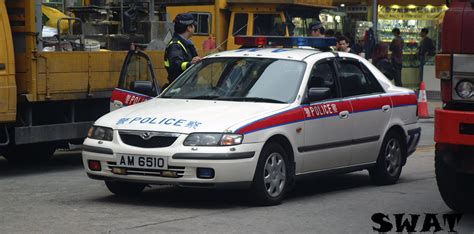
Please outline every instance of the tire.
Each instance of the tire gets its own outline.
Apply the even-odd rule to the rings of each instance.
[[[45,143],[43,144],[16,145],[10,145],[5,148],[2,152],[3,156],[11,163],[31,163],[49,161],[53,155],[56,149],[56,144],[50,143]]]
[[[474,213],[474,190],[472,187],[474,183],[474,175],[469,174],[457,173],[454,168],[450,167],[445,161],[446,156],[449,156],[451,153],[447,151],[436,150],[435,157],[435,171],[438,188],[442,198],[447,205],[451,209],[459,212],[470,213]]]
[[[292,179],[290,167],[290,162],[288,161],[288,157],[283,147],[276,143],[272,142],[265,145],[263,148],[259,158],[253,181],[251,190],[252,202],[257,205],[264,206],[269,206],[276,205],[281,203]]]
[[[369,174],[371,179],[373,183],[380,186],[383,185],[388,185],[395,184],[398,180],[402,171],[403,163],[406,158],[406,147],[403,141],[401,136],[394,131],[389,131],[386,135],[383,141],[375,166],[369,170]]]
[[[145,184],[133,183],[126,182],[110,181],[105,181],[105,183],[110,192],[114,193],[115,195],[127,197],[136,196],[138,195],[143,191],[146,186]]]

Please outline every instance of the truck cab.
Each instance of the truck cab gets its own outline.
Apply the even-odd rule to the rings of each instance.
[[[206,3],[196,4],[197,1],[180,1],[180,4],[171,4],[165,8],[170,20],[174,19],[177,14],[185,12],[192,13],[198,24],[195,34],[192,39],[198,50],[205,53],[212,52],[212,50],[230,50],[239,48],[240,46],[235,44],[234,40],[235,36],[252,36],[256,35],[267,36],[308,36],[307,29],[311,23],[319,19],[319,12],[323,9],[332,8],[332,0],[288,0],[282,1],[260,0],[248,0],[244,1],[232,0],[217,0],[213,1],[205,1]],[[209,47],[209,42],[214,45]]]
[[[445,16],[443,25],[442,52],[436,56],[436,77],[441,81],[441,94],[444,108],[435,110],[435,136],[436,148],[435,157],[436,177],[440,193],[444,201],[451,209],[462,212],[474,212],[474,94],[474,43],[474,33],[472,29],[474,20],[474,0],[454,0],[448,2],[450,7]]]
[[[0,1],[0,40],[3,43],[0,43],[0,122],[5,121],[14,121],[16,118],[16,94],[15,71],[15,63],[13,49],[13,44],[11,31],[7,13],[6,10],[4,1]],[[0,145],[7,143],[8,139],[4,136],[5,134],[4,129],[0,129]]]

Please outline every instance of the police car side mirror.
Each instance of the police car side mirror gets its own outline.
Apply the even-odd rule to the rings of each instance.
[[[310,88],[308,94],[308,98],[310,102],[314,102],[323,100],[328,98],[331,96],[331,92],[330,88],[322,87],[319,87],[315,88]]]
[[[153,86],[153,82],[151,81],[134,81],[132,85],[132,91],[149,96],[154,97],[156,96],[156,93]]]

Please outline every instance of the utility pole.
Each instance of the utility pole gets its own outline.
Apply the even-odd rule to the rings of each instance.
[[[374,35],[377,40],[377,36],[378,20],[378,0],[372,0],[373,4],[372,9],[372,19]]]

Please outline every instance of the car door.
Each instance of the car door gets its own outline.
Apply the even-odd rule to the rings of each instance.
[[[310,88],[325,87],[331,89],[331,96],[321,101],[311,102],[303,106],[305,115],[304,134],[304,146],[297,148],[303,157],[303,172],[311,172],[337,168],[346,166],[350,163],[351,155],[351,146],[352,134],[351,129],[352,125],[351,118],[352,108],[350,102],[341,98],[340,90],[337,80],[337,76],[334,65],[334,59],[327,59],[314,65],[310,77],[307,87],[307,93]]]
[[[143,51],[132,50],[128,52],[121,70],[118,85],[112,93],[110,111],[118,109],[124,106],[127,106],[146,101],[156,96],[160,93],[160,89],[158,85],[150,58]]]
[[[341,85],[342,95],[345,99],[350,101],[353,111],[351,118],[353,122],[352,131],[353,143],[351,165],[356,165],[374,162],[377,157],[380,143],[383,138],[383,134],[389,122],[391,115],[392,106],[390,98],[384,95],[384,90],[378,81],[362,63],[355,59],[343,58],[338,58],[339,68],[339,78]]]

